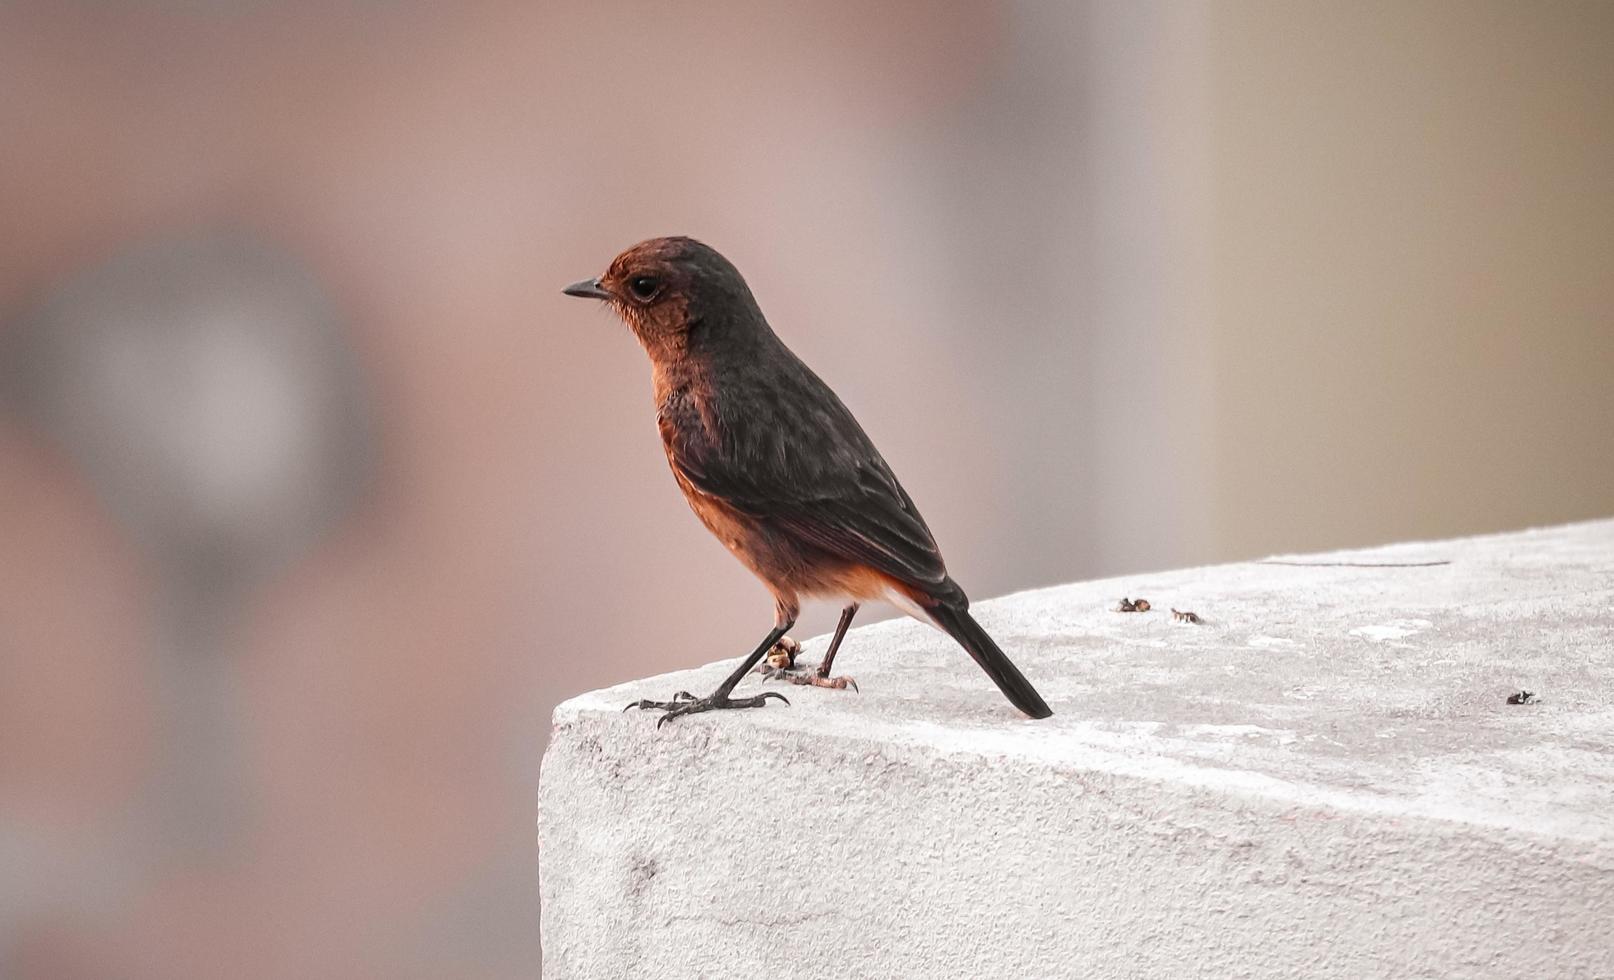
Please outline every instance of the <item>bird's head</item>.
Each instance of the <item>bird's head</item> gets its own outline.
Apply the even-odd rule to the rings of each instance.
[[[684,352],[717,337],[738,338],[770,332],[745,281],[733,264],[709,246],[687,237],[663,237],[640,242],[618,255],[601,277],[576,282],[562,290],[567,295],[604,300],[630,326],[652,357]]]

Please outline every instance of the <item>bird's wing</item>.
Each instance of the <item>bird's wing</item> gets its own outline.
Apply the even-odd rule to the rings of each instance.
[[[908,584],[932,592],[947,579],[947,572],[933,537],[911,500],[879,457],[860,465],[850,485],[831,488],[817,495],[794,499],[774,513],[775,521],[795,535],[827,551],[861,563]]]
[[[716,432],[683,426],[667,435],[670,460],[697,491],[717,498],[787,534],[827,552],[870,567],[927,593],[950,592],[945,566],[933,536],[912,501],[855,420],[829,389],[818,382],[805,408],[801,398],[747,405],[746,416],[723,419]]]

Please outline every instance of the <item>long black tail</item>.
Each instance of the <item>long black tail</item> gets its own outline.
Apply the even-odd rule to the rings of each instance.
[[[1037,719],[1049,717],[1052,711],[1035,689],[988,635],[970,615],[965,605],[933,605],[925,610],[937,624],[954,638],[971,656],[1012,704],[1030,717]]]

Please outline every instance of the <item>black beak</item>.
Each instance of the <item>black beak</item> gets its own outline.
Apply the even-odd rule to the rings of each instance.
[[[602,288],[597,278],[576,282],[564,288],[562,292],[567,295],[571,296],[604,300],[609,300],[613,298],[612,294]]]

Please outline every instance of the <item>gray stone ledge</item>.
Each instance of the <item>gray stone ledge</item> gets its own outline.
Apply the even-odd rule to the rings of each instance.
[[[1045,695],[1057,714],[1043,723],[1022,719],[946,636],[905,619],[853,631],[836,665],[859,679],[861,694],[781,685],[793,706],[686,717],[657,731],[652,714],[620,712],[629,700],[714,688],[733,660],[589,693],[560,705],[541,780],[540,825],[545,976],[578,977],[1614,977],[1614,520],[1519,533],[1310,557],[1303,561],[1451,562],[1431,567],[1313,567],[1244,563],[1053,587],[975,604],[977,616]],[[1113,612],[1122,595],[1149,598],[1150,613]],[[1199,626],[1173,621],[1172,605],[1204,617]],[[1505,696],[1524,687],[1538,701],[1509,706]],[[803,661],[815,662],[825,642],[807,641]]]

